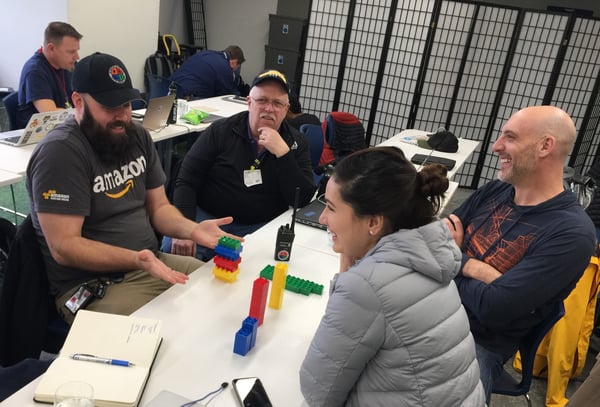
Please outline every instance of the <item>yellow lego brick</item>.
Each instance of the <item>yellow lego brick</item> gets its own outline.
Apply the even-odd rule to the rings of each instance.
[[[214,267],[213,268],[213,275],[217,278],[223,281],[231,283],[236,281],[238,275],[240,271],[239,267],[233,272],[216,266]]]
[[[285,288],[286,278],[288,266],[286,263],[277,263],[275,267],[273,276],[272,283],[271,291],[269,299],[269,307],[275,309],[280,309],[282,305],[283,297]]]

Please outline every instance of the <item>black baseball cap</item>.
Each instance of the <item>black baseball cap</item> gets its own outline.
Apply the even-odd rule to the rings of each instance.
[[[269,80],[277,82],[282,86],[287,93],[289,93],[289,86],[287,80],[284,75],[280,72],[276,70],[271,69],[263,71],[257,75],[254,79],[252,83],[252,87],[253,87],[265,81]]]
[[[104,106],[111,108],[117,107],[133,100],[143,100],[138,90],[133,88],[131,79],[125,66],[122,61],[115,57],[107,54],[97,52],[80,60],[75,66],[72,79],[73,90],[80,93],[88,93],[99,103]]]
[[[458,140],[452,132],[444,130],[442,130],[430,135],[428,139],[421,139],[417,140],[417,143],[420,147],[428,149],[435,150],[442,152],[447,152],[454,153],[458,151]]]

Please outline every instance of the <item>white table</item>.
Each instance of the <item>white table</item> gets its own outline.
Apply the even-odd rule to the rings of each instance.
[[[6,144],[0,143],[0,169],[14,174],[25,175],[29,159],[35,147],[35,144],[20,147],[16,147]],[[17,135],[24,130],[20,129],[21,130],[15,130],[8,132],[2,133],[2,136],[10,137],[12,135]]]
[[[407,129],[397,134],[385,141],[379,144],[381,146],[395,146],[401,149],[409,160],[415,154],[422,154],[427,155],[431,153],[434,156],[447,158],[457,161],[453,169],[449,171],[447,175],[449,179],[452,179],[465,162],[473,153],[479,145],[479,141],[464,139],[459,139],[459,147],[457,153],[448,153],[437,151],[433,151],[429,149],[423,148],[413,144],[402,141],[405,137],[409,138],[428,135],[429,133],[420,130],[412,129]]]
[[[5,186],[11,185],[15,183],[19,182],[23,179],[23,175],[0,169],[0,187]]]
[[[233,353],[234,336],[248,313],[253,282],[266,265],[274,265],[274,253],[277,228],[291,222],[291,211],[287,211],[254,233],[246,237],[240,267],[241,271],[236,282],[229,284],[212,278],[212,263],[208,263],[192,274],[187,284],[174,286],[134,313],[138,316],[163,320],[163,341],[140,405],[145,406],[164,389],[190,399],[197,399],[218,388],[222,382],[238,377],[259,376],[275,406],[306,406],[299,387],[299,368],[326,307],[330,279],[338,271],[338,255],[331,250],[325,231],[300,224],[295,224],[295,237],[287,274],[324,284],[323,296],[305,296],[285,291],[282,309],[274,310],[267,307],[264,323],[259,329],[255,347],[244,357]],[[32,401],[38,378],[6,400],[2,406],[24,407],[41,405]],[[230,386],[224,392],[210,403],[210,407],[227,406],[238,406]],[[445,203],[449,200],[459,184],[451,180]],[[461,161],[457,160],[457,169],[465,162],[467,156]]]
[[[18,147],[0,143],[0,169],[15,174],[25,175],[27,166],[31,155],[35,147],[35,144]],[[247,110],[247,105],[233,99],[233,96],[220,96],[212,98],[204,99],[190,102],[190,106],[201,110],[205,110],[210,113],[225,117],[228,117],[239,112]],[[186,123],[182,120],[178,120],[177,124],[170,125],[158,131],[151,131],[150,134],[154,142],[171,139],[192,132],[204,130],[211,124],[202,124],[195,126]],[[3,136],[19,135],[23,130],[21,129],[2,133]]]
[[[245,101],[242,102],[231,95],[226,96],[221,96],[205,99],[196,100],[189,102],[189,107],[223,117],[228,117],[247,110],[247,105]],[[192,125],[179,117],[177,123],[169,125],[161,129],[149,132],[154,142],[166,140],[189,133],[201,131],[210,126],[210,123],[201,123],[197,125]],[[137,112],[144,112],[142,110]]]
[[[14,192],[13,185],[14,184],[21,181],[24,177],[23,175],[14,173],[0,169],[0,187],[7,186],[11,187],[12,209],[0,206],[0,210],[2,210],[10,213],[15,216],[15,224],[18,224],[18,215],[24,216],[18,213],[17,210]]]
[[[212,277],[212,263],[208,263],[192,274],[187,284],[174,286],[137,311],[135,315],[163,320],[163,341],[140,405],[144,406],[162,390],[168,390],[190,399],[196,399],[237,377],[259,376],[275,406],[306,406],[300,391],[298,371],[326,306],[330,279],[338,271],[338,256],[328,247],[326,231],[299,224],[295,226],[296,235],[287,274],[324,284],[323,295],[306,296],[286,291],[281,310],[266,309],[264,323],[258,330],[256,345],[245,357],[233,353],[234,337],[248,313],[253,282],[266,265],[275,265],[273,257],[278,226],[291,222],[291,215],[290,210],[247,238],[241,256],[240,273],[236,282],[229,284]],[[2,405],[18,407],[41,405],[32,401],[38,378],[6,400]],[[210,403],[210,407],[237,406],[233,392],[230,385],[224,393]]]

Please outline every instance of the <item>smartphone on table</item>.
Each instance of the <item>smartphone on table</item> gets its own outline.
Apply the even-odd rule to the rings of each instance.
[[[272,404],[261,381],[258,377],[246,377],[244,378],[237,378],[232,381],[234,391],[241,407],[272,407]]]

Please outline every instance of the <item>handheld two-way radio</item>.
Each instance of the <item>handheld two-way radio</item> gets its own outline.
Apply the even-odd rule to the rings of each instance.
[[[278,230],[274,255],[274,259],[277,261],[289,261],[293,242],[295,236],[294,229],[296,214],[299,198],[299,187],[296,187],[295,194],[292,217],[291,226],[288,224],[280,226]]]

